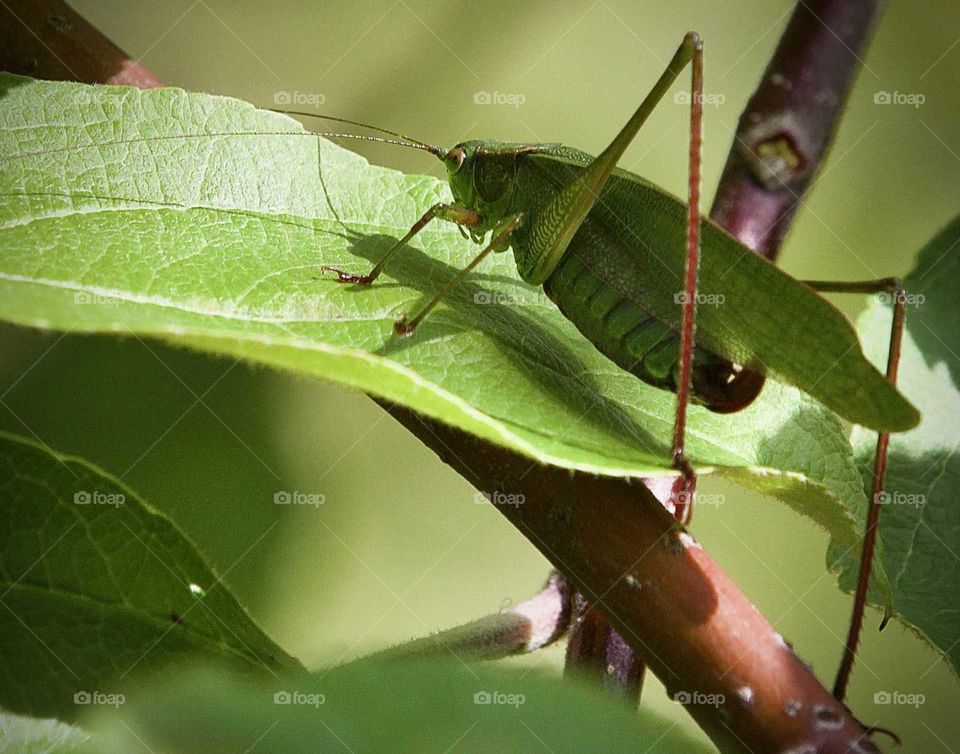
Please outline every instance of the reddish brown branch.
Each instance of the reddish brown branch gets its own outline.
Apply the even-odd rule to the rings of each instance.
[[[804,744],[819,752],[877,752],[862,726],[838,703],[736,586],[643,485],[540,465],[531,469],[529,459],[396,406],[385,406],[396,418],[463,476],[483,479],[490,490],[522,497],[524,504],[497,508],[554,564],[644,659],[673,695],[684,694],[696,703],[688,705],[689,712],[722,749],[732,751],[803,751]]]
[[[636,704],[640,694],[645,665],[637,653],[612,627],[604,615],[591,605],[582,594],[577,593],[574,598],[572,625],[566,653],[565,675],[597,680],[604,689],[624,698],[629,704]]]

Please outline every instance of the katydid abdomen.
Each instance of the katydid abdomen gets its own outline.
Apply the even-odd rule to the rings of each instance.
[[[680,350],[680,337],[676,331],[633,301],[616,293],[597,271],[592,270],[577,251],[576,238],[554,272],[544,284],[544,290],[558,308],[597,349],[619,366],[650,385],[676,392],[678,383],[678,369]],[[692,399],[715,411],[730,413],[746,406],[757,396],[764,381],[763,376],[750,370],[735,370],[730,362],[698,346],[694,353],[694,365],[692,378]]]

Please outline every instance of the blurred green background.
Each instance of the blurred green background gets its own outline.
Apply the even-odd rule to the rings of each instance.
[[[178,523],[197,543],[267,633],[311,668],[331,664],[494,611],[537,591],[550,566],[491,506],[474,504],[474,490],[364,396],[339,387],[130,339],[74,336],[5,327],[0,328],[0,427],[86,458],[116,474]],[[551,3],[471,2],[408,0],[327,4],[171,0],[167,2],[75,0],[72,5],[166,82],[186,89],[232,95],[272,107],[279,92],[298,93],[291,104],[389,127],[444,146],[472,137],[563,142],[595,153],[605,145],[648,90],[686,30],[699,30],[706,43],[706,91],[723,95],[723,104],[706,108],[704,190],[710,200],[739,116],[793,7],[789,2],[643,2],[620,0]],[[921,4],[892,3],[881,20],[824,174],[800,213],[780,262],[797,277],[857,279],[907,273],[918,248],[956,212],[960,186],[960,122],[956,83],[960,79],[959,8],[953,0],[929,0]],[[851,603],[824,568],[825,535],[778,503],[705,478],[701,490],[726,493],[727,503],[698,510],[692,527],[697,537],[827,683],[833,680]],[[960,749],[959,688],[939,655],[896,624],[877,634],[878,613],[871,610],[848,702],[861,721],[897,730],[910,753]],[[667,99],[620,163],[678,194],[684,193],[687,109]],[[381,164],[439,176],[439,164],[420,153],[375,148],[362,151]],[[642,701],[685,726],[695,726],[651,678]],[[323,507],[273,505],[278,489],[323,493]],[[920,708],[874,705],[876,691],[926,695]],[[874,104],[877,91],[924,94],[922,107]],[[512,662],[561,670],[562,646]],[[474,103],[479,91],[523,95],[521,106]],[[862,302],[837,302],[854,315]]]

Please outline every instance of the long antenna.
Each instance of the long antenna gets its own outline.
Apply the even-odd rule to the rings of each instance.
[[[349,133],[305,131],[302,135],[306,135],[319,136],[333,138],[349,138],[409,147],[429,152],[442,159],[445,154],[440,148],[414,141],[404,141],[396,139],[388,139],[367,135]]]
[[[349,138],[398,145],[427,151],[442,159],[445,154],[440,148],[414,141],[404,141],[351,133],[317,132],[306,130],[300,132],[278,131],[252,131],[214,132],[191,134],[169,134],[157,136],[123,138],[91,143],[31,151],[10,156],[9,159],[20,159],[35,156],[107,146],[112,146],[144,142],[175,140],[200,139],[215,137],[287,136],[304,137],[318,136],[336,138]]]
[[[401,133],[382,128],[358,121],[344,118],[307,112],[272,108],[263,108],[270,111],[282,114],[303,117],[323,119],[357,126],[389,135],[404,140],[406,146],[416,146],[442,159],[446,152],[437,146],[425,143]],[[351,134],[342,134],[324,133],[323,136],[361,138],[388,143],[399,144],[400,142],[378,139]]]

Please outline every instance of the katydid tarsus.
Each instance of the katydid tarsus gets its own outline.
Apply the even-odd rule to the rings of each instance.
[[[397,334],[412,335],[423,320],[488,254],[512,249],[522,280],[542,287],[564,315],[608,358],[643,381],[677,393],[671,460],[682,480],[673,500],[679,518],[688,519],[696,478],[685,452],[687,408],[691,401],[717,412],[735,412],[752,403],[767,377],[795,385],[846,419],[879,431],[875,479],[850,630],[834,693],[842,700],[862,620],[885,468],[888,433],[916,426],[920,415],[894,388],[905,302],[897,279],[851,283],[799,283],[700,216],[699,199],[703,77],[702,44],[697,34],[688,34],[654,87],[610,145],[596,158],[560,145],[466,141],[447,150],[383,129],[374,129],[394,137],[385,139],[357,134],[272,131],[147,136],[143,140],[262,136],[325,136],[384,141],[429,152],[445,164],[454,202],[433,205],[368,273],[359,274],[327,266],[342,283],[372,284],[410,240],[435,218],[451,222],[484,248],[414,314],[395,323]],[[692,70],[688,196],[684,203],[616,165],[655,107],[689,64]],[[851,325],[813,290],[828,292],[892,292],[895,310],[887,375],[883,375],[865,360]],[[697,313],[701,282],[722,280],[726,274],[743,275],[772,296],[796,300],[810,318],[779,310],[768,299],[759,312],[753,300],[728,300],[724,306]],[[763,326],[774,328],[780,338],[760,337]],[[131,142],[123,138],[90,147]],[[287,111],[291,115],[328,117]],[[364,126],[339,117],[329,119]]]

